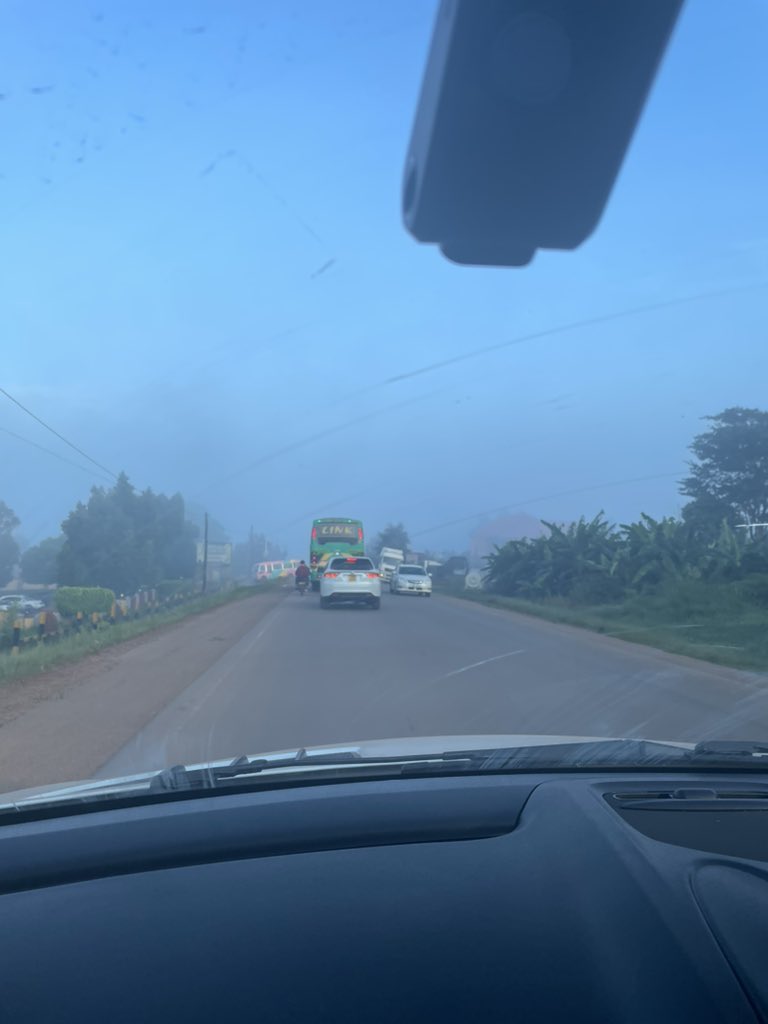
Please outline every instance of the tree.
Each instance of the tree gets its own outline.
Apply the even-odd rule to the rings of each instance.
[[[196,527],[186,522],[183,498],[177,494],[170,497],[147,490],[138,494],[123,472],[110,490],[94,486],[87,504],[79,503],[62,524],[65,541],[59,556],[59,583],[75,586],[103,586],[120,593],[130,593],[142,586],[152,586],[164,578],[189,578],[194,574]]]
[[[705,417],[714,426],[695,438],[689,447],[697,461],[689,463],[691,474],[681,482],[681,493],[693,500],[683,509],[684,520],[711,541],[718,537],[723,519],[732,526],[766,521],[768,514],[768,412],[733,406],[714,416]]]
[[[35,584],[49,584],[58,582],[58,560],[64,541],[63,536],[46,538],[37,545],[29,548],[24,552],[21,558],[21,574],[24,582]]]
[[[505,594],[529,597],[560,597],[577,598],[582,601],[614,599],[622,588],[612,572],[620,542],[613,526],[606,522],[601,512],[591,520],[581,519],[566,526],[542,521],[549,531],[549,535],[536,538],[510,541],[487,557],[486,579],[492,588]]]
[[[13,578],[19,555],[19,547],[12,535],[13,531],[20,525],[20,521],[13,511],[4,502],[0,501],[0,586],[4,586]]]
[[[700,546],[695,543],[692,526],[670,516],[657,521],[643,512],[639,522],[623,525],[621,540],[612,571],[629,589],[642,590],[653,586],[670,577],[677,581],[700,574]]]
[[[0,535],[9,535],[20,525],[20,521],[14,512],[4,502],[0,501]]]
[[[381,531],[375,539],[372,546],[371,554],[375,561],[378,559],[382,549],[385,547],[389,547],[403,551],[406,556],[410,548],[410,540],[406,529],[402,523],[394,524],[390,523]]]

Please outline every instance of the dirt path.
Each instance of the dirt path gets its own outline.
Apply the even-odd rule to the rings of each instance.
[[[55,668],[40,676],[7,682],[0,687],[0,793],[25,787],[87,778],[239,640],[282,599],[280,594],[262,594],[216,608],[91,655],[79,662]]]

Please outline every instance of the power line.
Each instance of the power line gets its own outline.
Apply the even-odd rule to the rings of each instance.
[[[117,480],[117,475],[93,458],[80,448],[57,431],[29,409],[25,406],[17,399],[0,386],[0,393],[2,394],[42,426],[88,461],[113,478]]]
[[[0,431],[15,439],[31,446],[53,457],[66,464],[76,468],[88,474],[93,477],[93,471],[87,467],[81,465],[70,460],[56,452],[43,446],[4,427],[0,427]]]
[[[606,482],[601,484],[591,485],[527,499],[519,502],[508,504],[462,517],[416,531],[410,535],[414,537],[465,523],[488,515],[499,514],[510,510],[522,508],[536,502],[563,498],[601,490],[607,488],[679,477],[679,472],[652,475]]]
[[[470,360],[475,359],[519,345],[581,330],[585,328],[605,325],[639,315],[671,309],[695,303],[707,299],[724,297],[765,288],[767,281],[759,281],[751,284],[711,290],[677,298],[648,303],[609,313],[597,315],[531,332],[503,341],[480,347],[406,371],[388,377],[355,392],[359,395],[408,380]]]
[[[224,485],[268,462],[272,461],[318,441],[339,433],[381,416],[423,401],[450,389],[443,387],[418,396],[412,397],[345,421],[340,424],[319,431],[309,436],[290,443],[265,455],[250,463],[207,485],[194,495],[192,500],[197,500],[211,488]]]

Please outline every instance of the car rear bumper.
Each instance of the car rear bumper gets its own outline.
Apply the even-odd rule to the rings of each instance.
[[[354,602],[368,603],[379,598],[381,593],[375,591],[351,590],[347,591],[341,590],[329,592],[324,592],[321,587],[321,596],[331,603]]]

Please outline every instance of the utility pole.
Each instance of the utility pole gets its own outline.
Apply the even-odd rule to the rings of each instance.
[[[203,548],[204,546],[203,557],[202,584],[202,593],[206,594],[207,582],[208,558],[208,515],[207,511],[204,515],[204,537]]]
[[[254,564],[255,559],[254,542],[254,530],[252,524],[249,531],[249,548],[247,577],[250,584],[253,580]]]

